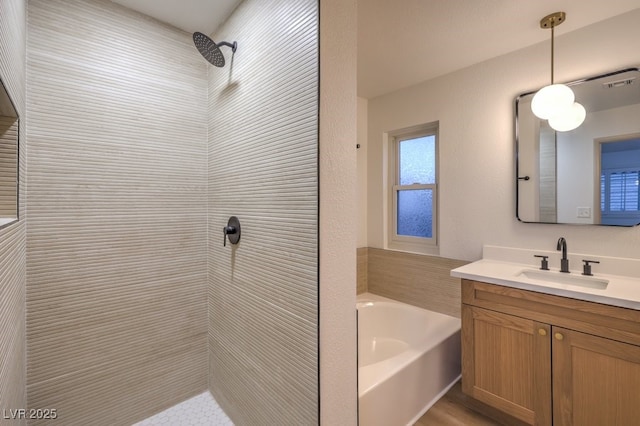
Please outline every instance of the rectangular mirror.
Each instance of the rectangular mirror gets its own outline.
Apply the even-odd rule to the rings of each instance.
[[[19,123],[19,117],[15,106],[10,97],[2,80],[0,78],[0,228],[7,226],[18,220],[18,193]]]
[[[576,101],[585,107],[587,114],[584,122],[574,130],[563,132],[553,130],[546,121],[538,118],[531,112],[531,100],[536,92],[529,92],[519,95],[515,101],[516,157],[516,214],[519,221],[532,223],[590,224],[620,226],[634,226],[640,224],[640,73],[637,68],[630,68],[567,83],[575,93]]]

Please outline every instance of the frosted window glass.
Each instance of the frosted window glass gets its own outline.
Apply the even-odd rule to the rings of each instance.
[[[398,191],[397,213],[397,235],[410,236],[428,238],[432,238],[433,208],[433,191],[430,189],[422,190],[402,190]]]
[[[413,139],[403,140],[399,144],[399,185],[424,184],[435,184],[435,136],[431,135]]]

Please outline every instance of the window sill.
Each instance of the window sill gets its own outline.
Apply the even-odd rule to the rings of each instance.
[[[386,249],[396,251],[409,253],[435,256],[439,256],[439,247],[437,246],[413,243],[392,241],[388,243]]]
[[[4,218],[0,217],[0,228],[3,228],[19,221],[18,220],[17,218]]]

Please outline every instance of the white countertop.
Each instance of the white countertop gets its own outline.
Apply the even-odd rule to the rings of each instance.
[[[560,258],[560,252],[541,251],[485,246],[483,259],[452,270],[451,275],[455,277],[479,281],[532,291],[640,310],[640,259],[609,258],[601,256],[573,255],[569,256],[571,277],[582,277],[582,259],[598,260],[602,263],[593,265],[593,278],[609,281],[605,289],[590,288],[577,285],[556,283],[540,279],[528,278],[520,273],[525,270],[534,271],[540,267],[540,259],[534,258],[533,254],[549,255],[549,271],[540,271],[540,277],[559,275],[567,276],[568,274],[560,273],[557,266]],[[629,275],[612,275],[611,270],[620,271]]]

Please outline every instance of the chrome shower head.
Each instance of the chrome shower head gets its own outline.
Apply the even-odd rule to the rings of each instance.
[[[223,67],[225,64],[225,58],[221,51],[219,46],[227,46],[232,48],[232,52],[235,53],[237,46],[237,42],[230,43],[223,41],[217,44],[207,36],[205,34],[198,32],[193,33],[193,40],[196,47],[205,59],[213,65],[219,67]]]

